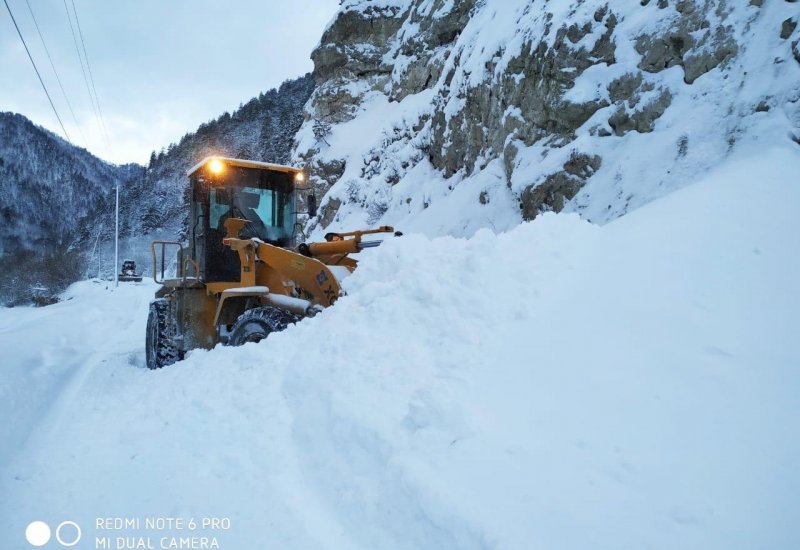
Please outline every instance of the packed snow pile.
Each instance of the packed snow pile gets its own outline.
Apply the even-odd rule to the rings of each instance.
[[[731,162],[701,181],[600,228],[572,215],[547,213],[502,235],[480,230],[470,240],[406,235],[367,252],[357,272],[346,280],[348,295],[328,310],[258,344],[191,353],[185,361],[159,371],[143,369],[144,318],[153,283],[113,288],[90,282],[73,287],[72,299],[48,308],[0,311],[0,342],[5,354],[0,378],[0,432],[0,526],[6,549],[28,548],[21,535],[30,520],[79,522],[88,545],[98,537],[169,536],[188,533],[98,530],[97,517],[229,517],[231,529],[215,532],[220,548],[538,548],[787,549],[800,547],[795,510],[800,487],[800,350],[796,344],[800,291],[799,156],[790,148],[777,148]]]
[[[700,0],[643,0],[639,2],[516,0],[346,0],[312,55],[318,84],[306,108],[306,121],[297,136],[296,161],[309,165],[312,183],[325,194],[316,233],[378,223],[399,225],[432,235],[472,236],[480,227],[502,231],[549,210],[575,212],[595,223],[605,223],[685,185],[730,157],[778,140],[790,146],[800,145],[800,33],[797,4],[790,1]]]

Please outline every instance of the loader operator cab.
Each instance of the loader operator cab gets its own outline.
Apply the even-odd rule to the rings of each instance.
[[[241,267],[238,254],[223,244],[223,239],[228,237],[225,221],[232,218],[246,220],[238,236],[248,239],[258,239],[266,243],[288,249],[295,244],[296,211],[295,196],[296,186],[304,182],[305,177],[302,171],[292,167],[234,159],[211,157],[203,160],[189,171],[191,191],[191,214],[189,226],[189,248],[187,252],[196,264],[201,278],[207,282],[239,281]]]

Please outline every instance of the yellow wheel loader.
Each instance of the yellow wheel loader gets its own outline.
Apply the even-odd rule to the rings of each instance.
[[[300,226],[297,222],[296,197],[298,191],[304,190],[305,174],[299,168],[246,160],[210,156],[189,170],[191,201],[187,243],[172,241],[154,241],[152,247],[154,280],[162,285],[150,305],[146,336],[146,359],[149,369],[161,368],[183,358],[187,351],[198,348],[210,349],[219,343],[234,345],[258,341],[333,304],[342,294],[340,282],[356,268],[357,262],[350,255],[379,244],[380,240],[362,241],[363,235],[394,232],[393,228],[385,226],[370,230],[327,234],[325,242],[296,244]],[[310,193],[306,200],[310,216],[316,215],[316,198]],[[174,251],[177,259],[171,264]]]

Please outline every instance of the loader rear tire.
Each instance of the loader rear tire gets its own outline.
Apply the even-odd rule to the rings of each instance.
[[[282,331],[299,320],[295,315],[277,308],[266,306],[248,310],[238,317],[231,330],[228,341],[228,345],[239,346],[249,342],[259,342],[272,333]]]
[[[172,331],[170,325],[170,306],[166,299],[157,299],[151,302],[147,324],[146,341],[146,361],[148,369],[158,369],[175,363],[179,358],[179,353],[171,338]]]

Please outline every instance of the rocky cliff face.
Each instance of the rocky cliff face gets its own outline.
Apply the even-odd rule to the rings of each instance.
[[[800,4],[786,0],[647,0],[619,3],[596,0],[346,0],[313,54],[317,86],[306,109],[306,120],[298,135],[295,159],[308,165],[312,182],[325,197],[319,218],[311,222],[317,228],[383,222],[432,233],[470,234],[482,226],[501,230],[546,210],[576,211],[594,221],[603,223],[685,184],[734,151],[800,138],[800,30],[796,30]]]

